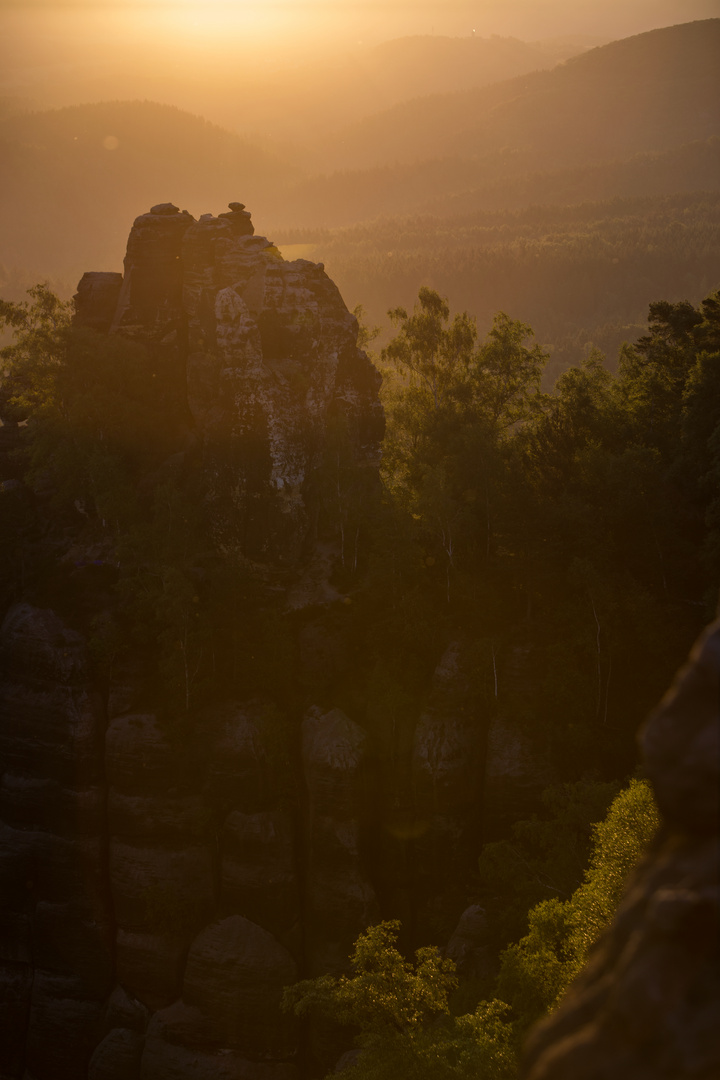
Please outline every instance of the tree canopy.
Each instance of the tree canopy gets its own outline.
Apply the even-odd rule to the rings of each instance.
[[[420,1080],[467,1080],[478,1075],[493,1080],[510,1080],[515,1074],[515,1058],[511,1029],[503,1020],[507,1008],[499,1002],[482,1002],[475,1012],[459,1017],[451,1016],[450,995],[457,985],[454,963],[431,947],[417,949],[414,962],[406,960],[397,949],[399,921],[388,921],[369,928],[358,937],[350,961],[351,974],[336,978],[328,975],[298,983],[285,990],[284,1005],[301,1016],[312,1013],[329,1017],[360,1032],[356,1039],[360,1051],[356,1062],[342,1071],[347,1080],[392,1080],[399,1076]]]

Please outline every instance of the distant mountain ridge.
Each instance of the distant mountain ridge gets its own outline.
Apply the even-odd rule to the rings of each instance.
[[[538,204],[557,205],[622,198],[717,190],[720,124],[720,18],[658,30],[593,49],[549,71],[541,71],[480,89],[414,100],[350,128],[352,147],[328,147],[327,163],[351,152],[359,158],[374,156],[380,165],[311,175],[250,141],[177,108],[150,102],[103,102],[0,119],[0,271],[8,282],[60,275],[71,288],[83,268],[120,269],[110,261],[124,243],[126,224],[135,207],[170,200],[197,215],[237,198],[246,202],[265,231],[346,226],[392,216],[423,212],[439,217]],[[387,44],[387,51],[426,48],[422,39]]]
[[[344,169],[457,156],[488,156],[510,150],[520,155],[522,168],[527,169],[521,155],[531,155],[542,163],[571,164],[666,148],[720,134],[720,19],[710,19],[652,31],[595,48],[568,60],[549,71],[536,72],[484,88],[422,98],[396,106],[341,131],[327,148],[327,160]]]
[[[259,132],[281,144],[297,141],[300,132],[304,143],[395,104],[424,94],[452,92],[486,85],[551,66],[587,48],[586,42],[572,38],[532,42],[496,36],[490,37],[407,36],[372,45],[359,42],[352,48],[309,57],[304,50],[270,56],[260,65],[257,56],[243,55],[243,64],[237,63],[237,54],[225,48],[213,56],[212,68],[198,67],[198,57],[191,52],[168,55],[168,45],[158,41],[152,51],[144,50],[130,66],[125,54],[110,50],[91,63],[68,62],[47,73],[40,64],[1,73],[2,94],[27,95],[41,102],[41,109],[97,101],[137,98],[170,104],[209,118],[238,133]]]

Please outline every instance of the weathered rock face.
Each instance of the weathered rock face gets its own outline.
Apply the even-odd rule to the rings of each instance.
[[[258,1059],[283,1061],[295,1050],[295,1022],[293,1017],[280,1011],[282,988],[297,980],[297,967],[289,953],[266,931],[241,916],[234,916],[207,926],[192,944],[187,962],[183,984],[183,999],[189,1004],[201,1007],[206,1015],[204,1027],[205,1037],[224,1047],[232,1047]]]
[[[459,976],[469,978],[482,978],[492,971],[492,961],[486,913],[482,907],[476,904],[471,906],[464,911],[452,936],[443,951],[443,956],[454,961]]]
[[[304,901],[307,963],[311,975],[344,970],[355,939],[360,931],[379,916],[375,894],[363,864],[360,831],[366,797],[364,771],[367,739],[364,731],[337,708],[326,713],[314,708],[304,718],[302,730],[302,764],[307,793],[305,894]]]
[[[111,909],[104,870],[103,753],[103,704],[92,684],[85,642],[52,613],[19,604],[8,613],[0,633],[0,822],[0,911],[0,982],[3,1005],[0,1045],[0,1074],[69,1077],[81,1075],[94,1046],[105,999],[113,980]]]
[[[172,204],[160,204],[136,219],[130,233],[124,264],[123,281],[112,322],[112,330],[156,343],[167,342],[168,337],[174,335],[170,344],[178,345],[177,335],[182,333],[184,322],[182,303],[182,240],[193,219],[188,213],[180,214]]]
[[[720,840],[720,623],[713,624],[698,642],[687,666],[640,735],[645,767],[655,791],[663,823],[649,855],[632,877],[614,921],[556,1013],[536,1029],[529,1042],[524,1073],[528,1080],[691,1080],[710,1080],[720,1075]]]
[[[118,716],[108,726],[106,740],[106,765],[108,781],[108,871],[116,924],[116,962],[119,981],[131,993],[151,1009],[167,1005],[178,996],[184,956],[195,929],[211,914],[214,902],[214,881],[211,854],[205,835],[203,809],[197,793],[184,786],[170,745],[154,714],[129,714]]]
[[[415,731],[411,762],[415,817],[418,827],[414,845],[415,878],[418,930],[422,940],[435,941],[443,921],[442,910],[457,911],[457,896],[448,896],[475,868],[481,833],[486,726],[473,691],[471,677],[476,658],[470,644],[454,642],[447,648],[434,674],[430,696]]]
[[[75,315],[76,323],[105,334],[111,327],[117,307],[123,282],[123,274],[111,272],[86,272],[78,285],[75,300]]]
[[[493,657],[498,688],[497,709],[489,724],[483,807],[483,841],[488,842],[506,835],[513,822],[531,817],[538,804],[540,792],[558,780],[550,765],[547,747],[537,735],[538,725],[533,721],[538,682],[533,645],[522,635],[506,651],[500,662]]]
[[[1,682],[0,871],[2,914],[0,921],[0,1068],[3,1078],[31,1076],[36,1080],[128,1080],[225,1076],[232,1080],[294,1080],[295,1022],[278,1007],[283,987],[297,978],[298,962],[286,943],[302,956],[297,828],[288,806],[287,764],[278,741],[277,714],[268,701],[227,702],[205,718],[205,753],[191,768],[153,713],[126,711],[107,720],[103,699],[92,683],[86,643],[51,612],[20,604],[10,611],[0,633]]]
[[[233,528],[227,512],[217,519],[223,540],[256,557],[296,563],[308,539],[308,500],[315,475],[322,466],[333,428],[342,425],[354,446],[357,465],[373,460],[382,422],[376,399],[379,377],[356,345],[357,325],[322,267],[303,260],[285,262],[268,240],[247,234],[232,214],[198,222],[186,232],[183,245],[183,294],[188,323],[187,379],[189,407],[213,457],[215,494],[219,497],[231,489],[230,505],[241,513],[242,533]]]
[[[182,386],[188,409],[187,421],[203,441],[209,506],[213,512],[218,542],[260,561],[294,565],[310,551],[316,539],[318,498],[324,465],[333,441],[349,449],[356,469],[376,465],[384,415],[378,401],[379,375],[357,344],[357,323],[321,265],[301,260],[287,263],[268,240],[254,235],[249,213],[233,202],[229,213],[195,219],[170,204],[161,204],[136,219],[129,238],[122,285],[111,320],[107,317],[116,275],[84,275],[76,297],[77,321],[102,330],[112,321],[112,330],[147,344],[167,385],[167,397],[176,413],[181,410],[178,387]]]

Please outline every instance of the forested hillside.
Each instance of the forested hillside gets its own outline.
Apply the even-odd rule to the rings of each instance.
[[[301,217],[307,225],[336,226],[402,214],[425,213],[446,218],[474,211],[523,208],[542,205],[563,205],[613,198],[717,190],[719,183],[719,139],[715,136],[668,150],[637,154],[624,160],[559,169],[551,163],[546,171],[536,172],[537,162],[531,163],[527,173],[512,174],[505,162],[491,164],[485,159],[452,157],[309,177],[294,183],[286,194],[284,205],[272,210],[281,227]],[[302,205],[302,212],[295,213],[294,205]]]
[[[531,324],[552,353],[549,381],[591,343],[606,352],[612,365],[619,344],[639,331],[648,304],[657,296],[697,303],[719,280],[716,191],[720,174],[715,57],[720,21],[711,20],[654,32],[593,49],[553,69],[480,89],[409,102],[364,124],[377,168],[332,173],[333,155],[362,154],[362,129],[302,155],[302,170],[195,116],[149,102],[93,104],[42,113],[8,113],[0,131],[5,150],[0,168],[3,241],[0,250],[5,295],[17,298],[43,274],[67,296],[84,268],[115,269],[131,207],[154,202],[159,189],[196,215],[234,196],[246,201],[271,237],[289,251],[325,261],[352,308],[361,303],[372,323],[388,328],[385,312],[398,303],[408,304],[423,283],[438,289],[455,307],[469,310],[486,329],[495,310],[505,309]],[[386,74],[378,62],[378,79],[397,79],[431,48],[424,38],[379,47],[398,62]],[[488,43],[463,43],[469,71]],[[310,159],[322,166],[322,176],[307,172]],[[433,65],[446,46],[432,42]],[[457,43],[447,46],[447,55],[457,57]]]
[[[553,203],[570,203],[633,195],[639,196],[718,188],[717,138],[720,134],[718,55],[720,48],[720,20],[709,20],[652,32],[591,50],[551,69],[461,93],[436,95],[402,103],[335,134],[315,152],[321,175],[299,181],[270,215],[284,228],[302,218],[306,225],[346,226],[381,215],[416,212],[450,215],[460,212]]]
[[[551,351],[545,377],[548,387],[569,364],[579,363],[593,345],[605,353],[609,367],[615,366],[619,344],[640,334],[649,303],[660,294],[674,301],[704,296],[715,285],[720,274],[720,198],[715,193],[621,200],[572,206],[534,206],[512,212],[478,212],[447,218],[425,215],[384,220],[333,231],[279,232],[280,247],[287,253],[323,259],[351,305],[362,304],[369,322],[383,327],[383,343],[390,332],[386,311],[388,300],[410,306],[421,284],[430,285],[477,318],[480,329],[489,328],[494,312],[504,309],[533,326],[538,338]]]

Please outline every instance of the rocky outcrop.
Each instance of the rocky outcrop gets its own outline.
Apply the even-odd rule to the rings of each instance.
[[[93,685],[85,640],[50,612],[18,604],[7,616],[0,637],[2,662],[0,879],[3,888],[0,928],[0,985],[3,995],[0,1075],[10,1078],[30,1075],[37,1080],[132,1080],[203,1076],[269,1080],[294,1080],[295,1022],[278,1007],[283,987],[297,978],[297,961],[281,938],[301,954],[300,911],[295,820],[280,798],[288,796],[287,758],[277,710],[268,701],[229,702],[203,717],[204,752],[196,757],[185,753],[154,713],[127,711],[106,720],[105,701]]]
[[[75,324],[103,333],[108,333],[115,316],[123,283],[123,275],[115,272],[86,272],[80,280],[75,297]]]
[[[315,474],[321,469],[333,426],[343,425],[354,446],[356,465],[373,458],[381,430],[381,416],[376,403],[378,375],[356,346],[356,323],[322,266],[302,260],[287,263],[267,240],[248,234],[234,213],[200,221],[187,231],[183,243],[184,299],[188,328],[187,376],[189,406],[197,426],[202,430],[214,464],[214,491],[220,502],[230,462],[233,476],[231,504],[238,513],[242,531],[235,529],[227,512],[217,518],[223,543],[235,545],[254,557],[296,563],[309,539],[308,503]]]
[[[187,961],[183,985],[183,1000],[202,1009],[205,1018],[202,1027],[205,1039],[224,1047],[231,1047],[257,1059],[282,1061],[292,1055],[295,1048],[295,1019],[279,1009],[283,987],[297,980],[297,967],[292,957],[269,933],[241,916],[233,916],[207,926],[192,944]]]
[[[216,839],[219,856],[219,910],[225,914],[238,912],[277,938],[300,959],[301,919],[297,812],[293,798],[295,782],[287,744],[290,736],[277,709],[268,701],[259,698],[243,703],[229,703],[214,710],[208,721],[216,733],[209,759],[207,775],[203,790],[206,804],[212,806],[220,826]]]
[[[309,555],[318,537],[318,512],[322,504],[323,473],[333,439],[349,454],[356,471],[375,467],[384,417],[378,399],[380,376],[357,344],[357,324],[322,265],[303,260],[285,261],[271,242],[254,234],[250,216],[240,203],[231,203],[228,213],[204,216],[198,221],[168,202],[135,219],[128,243],[122,285],[111,321],[112,330],[148,346],[156,373],[162,378],[169,412],[180,415],[203,443],[208,506],[213,514],[218,544],[262,562],[295,565]],[[106,328],[115,276],[93,274],[84,276],[75,299],[77,322],[99,329]]]
[[[483,842],[490,842],[508,834],[514,822],[530,818],[538,805],[540,793],[557,780],[550,763],[548,748],[538,736],[538,726],[535,720],[535,705],[539,686],[537,649],[523,633],[519,640],[512,641],[499,656],[492,655],[495,679],[495,709],[489,723],[484,787]]]
[[[101,700],[93,686],[85,641],[52,613],[21,604],[9,611],[0,633],[0,856],[1,909],[0,936],[0,984],[5,1005],[0,1053],[0,1075],[71,1078],[82,1074],[95,1044],[105,998],[112,987],[113,973],[111,908],[105,872],[103,761],[104,714]]]
[[[481,713],[472,678],[476,658],[471,645],[453,641],[448,647],[435,671],[429,698],[415,730],[411,761],[415,819],[419,826],[413,839],[414,885],[419,937],[425,941],[435,941],[439,935],[447,938],[447,930],[443,924],[445,917],[457,918],[459,889],[475,869],[481,834],[486,722]]]
[[[475,979],[486,977],[492,972],[493,967],[491,942],[485,910],[478,904],[470,906],[463,912],[453,933],[443,952],[444,957],[453,961],[460,977]]]
[[[308,971],[313,975],[344,970],[354,942],[359,933],[378,917],[376,897],[365,868],[361,850],[361,824],[367,799],[366,750],[367,737],[363,730],[337,708],[326,713],[314,708],[304,717],[302,729],[302,764],[307,797],[305,840],[305,867],[304,919]]]
[[[194,220],[187,212],[181,214],[172,204],[160,204],[151,208],[150,212],[136,218],[129,236],[124,265],[123,281],[111,326],[113,331],[144,340],[182,348],[184,317],[182,301],[182,243],[185,232]]]
[[[194,933],[211,914],[214,906],[214,879],[210,847],[205,841],[202,806],[196,792],[184,790],[176,756],[154,714],[130,714],[114,718],[108,726],[106,741],[106,763],[108,782],[108,871],[116,924],[116,960],[118,979],[127,990],[152,1010],[171,1003],[179,994],[183,958]]]
[[[154,657],[124,656],[97,682],[86,638],[52,611],[22,603],[11,608],[0,635],[0,1077],[9,1080],[293,1080],[311,1058],[318,1074],[338,1058],[347,1034],[317,1024],[302,1037],[280,1006],[282,987],[301,976],[343,972],[358,932],[383,915],[402,916],[408,947],[449,940],[445,952],[469,978],[486,978],[489,949],[484,911],[470,901],[482,828],[527,812],[527,796],[547,781],[527,732],[528,650],[517,644],[500,672],[497,714],[491,719],[476,690],[477,646],[453,642],[440,659],[423,708],[367,709],[367,731],[362,709],[365,674],[350,679],[357,644],[337,562],[345,540],[345,513],[374,482],[381,423],[377,373],[357,345],[357,325],[320,264],[284,261],[272,243],[256,235],[242,203],[200,221],[164,202],[134,221],[123,274],[85,274],[76,296],[76,320],[85,333],[125,335],[160,391],[151,398],[170,434],[138,485],[141,503],[168,471],[188,464],[201,483],[202,510],[211,524],[207,560],[239,553],[292,643],[276,694],[206,699],[187,722],[163,712],[145,679]],[[527,1058],[530,1077],[708,1077],[716,1075],[717,982],[708,962],[708,941],[717,928],[717,726],[720,631],[714,630],[644,736],[646,760],[667,823],[649,863],[638,873],[614,926],[560,1012],[535,1037]],[[91,626],[100,590],[72,577],[77,625]],[[264,654],[271,650],[273,626],[257,619]],[[205,566],[192,565],[188,578],[201,582]],[[112,621],[106,594],[100,615]],[[7,458],[18,436],[7,436]]]
[[[720,981],[717,974],[720,935],[720,621],[703,635],[675,684],[642,731],[640,739],[645,768],[654,788],[663,823],[650,853],[631,878],[615,919],[556,1013],[538,1027],[529,1040],[523,1076],[533,1080],[710,1080],[720,1075]]]
[[[297,874],[296,823],[286,807],[249,814],[238,811],[231,812],[224,822],[221,839],[221,863],[220,908],[226,911],[243,910],[248,917],[275,933],[287,937],[299,923],[300,914],[299,905],[300,901]]]

